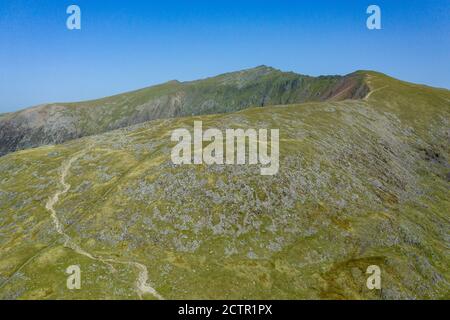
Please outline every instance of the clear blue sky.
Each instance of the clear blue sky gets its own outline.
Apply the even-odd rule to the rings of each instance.
[[[94,0],[0,0],[0,113],[48,102],[76,101],[106,96],[175,79],[190,80],[264,64],[284,70],[312,75],[349,73],[358,69],[370,69],[380,71],[405,80],[441,87],[450,88],[450,0],[371,1],[357,0],[315,0],[303,1],[273,0],[210,0],[206,1]],[[382,31],[371,31],[366,28],[366,8],[371,4],[378,4],[382,10]],[[82,11],[82,31],[69,31],[66,27],[66,9],[71,4],[78,4]]]

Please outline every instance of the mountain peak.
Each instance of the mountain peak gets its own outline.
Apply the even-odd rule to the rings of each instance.
[[[260,65],[255,67],[252,69],[259,70],[265,70],[278,71],[278,70],[270,66],[264,65]]]
[[[251,68],[242,70],[239,72],[253,73],[251,72],[264,73],[281,72],[281,71],[272,67],[265,65],[261,65]]]

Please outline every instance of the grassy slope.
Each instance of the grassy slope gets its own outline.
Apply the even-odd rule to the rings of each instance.
[[[261,66],[256,68],[226,74],[197,81],[185,82],[172,81],[167,83],[102,99],[73,103],[60,103],[43,105],[9,114],[0,119],[0,155],[14,151],[49,144],[60,143],[82,137],[101,133],[151,120],[186,116],[235,112],[249,107],[297,103],[308,101],[339,100],[350,98],[359,98],[365,94],[367,87],[361,86],[362,78],[356,75],[338,76],[309,77],[289,72],[283,72],[269,67]]]
[[[448,193],[450,92],[401,82],[376,73],[365,73],[373,92],[366,101],[329,102],[247,109],[236,113],[154,121],[124,129],[59,145],[17,152],[0,159],[0,298],[137,298],[134,287],[137,270],[117,264],[115,273],[101,263],[87,259],[64,247],[55,232],[44,202],[58,189],[59,166],[74,154],[92,144],[85,156],[75,163],[67,180],[72,187],[55,208],[68,233],[85,249],[103,256],[139,261],[147,266],[152,285],[166,298],[386,298],[448,298],[449,284],[448,232],[450,205]],[[204,127],[280,128],[281,142],[280,173],[273,177],[261,177],[257,166],[172,166],[170,160],[170,134],[172,129],[192,126],[195,119],[204,121]],[[65,286],[65,268],[72,264],[80,264],[83,274],[82,291],[68,291]],[[382,291],[367,291],[365,270],[371,263],[382,267]]]

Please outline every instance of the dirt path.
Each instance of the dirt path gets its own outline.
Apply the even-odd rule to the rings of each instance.
[[[364,99],[365,100],[367,101],[373,93],[377,92],[388,87],[388,85],[385,85],[385,86],[378,88],[374,90],[372,90],[368,93]],[[370,83],[372,79],[372,76],[368,76],[367,80],[370,87]]]
[[[140,299],[143,299],[143,295],[148,293],[161,300],[165,299],[152,287],[148,283],[148,270],[146,266],[140,263],[131,261],[122,261],[114,259],[98,257],[83,249],[79,245],[74,242],[70,236],[66,234],[54,208],[55,204],[58,203],[60,196],[66,194],[69,190],[71,186],[66,181],[67,176],[73,163],[83,156],[89,151],[87,149],[76,154],[63,164],[60,169],[60,174],[59,183],[62,187],[62,189],[58,190],[53,196],[49,198],[45,206],[48,211],[50,212],[53,223],[57,233],[64,237],[65,241],[64,246],[73,250],[79,254],[87,257],[93,260],[101,262],[109,266],[114,272],[114,268],[112,264],[124,264],[132,266],[138,270],[139,274],[135,284],[138,295]]]
[[[366,97],[365,96],[364,100],[368,100],[372,94],[388,87],[387,85],[382,87],[381,87],[377,89],[370,91]]]

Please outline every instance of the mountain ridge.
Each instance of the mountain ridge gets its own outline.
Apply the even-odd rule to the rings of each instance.
[[[266,66],[259,66],[254,68],[222,74],[217,76],[198,80],[181,82],[174,80],[161,84],[103,98],[79,102],[43,104],[4,115],[0,117],[0,155],[19,150],[47,144],[57,144],[70,140],[156,119],[195,115],[233,112],[254,106],[265,106],[277,104],[289,104],[313,101],[361,99],[368,93],[363,74],[353,73],[343,76],[326,76],[312,77],[289,72],[285,72]]]

